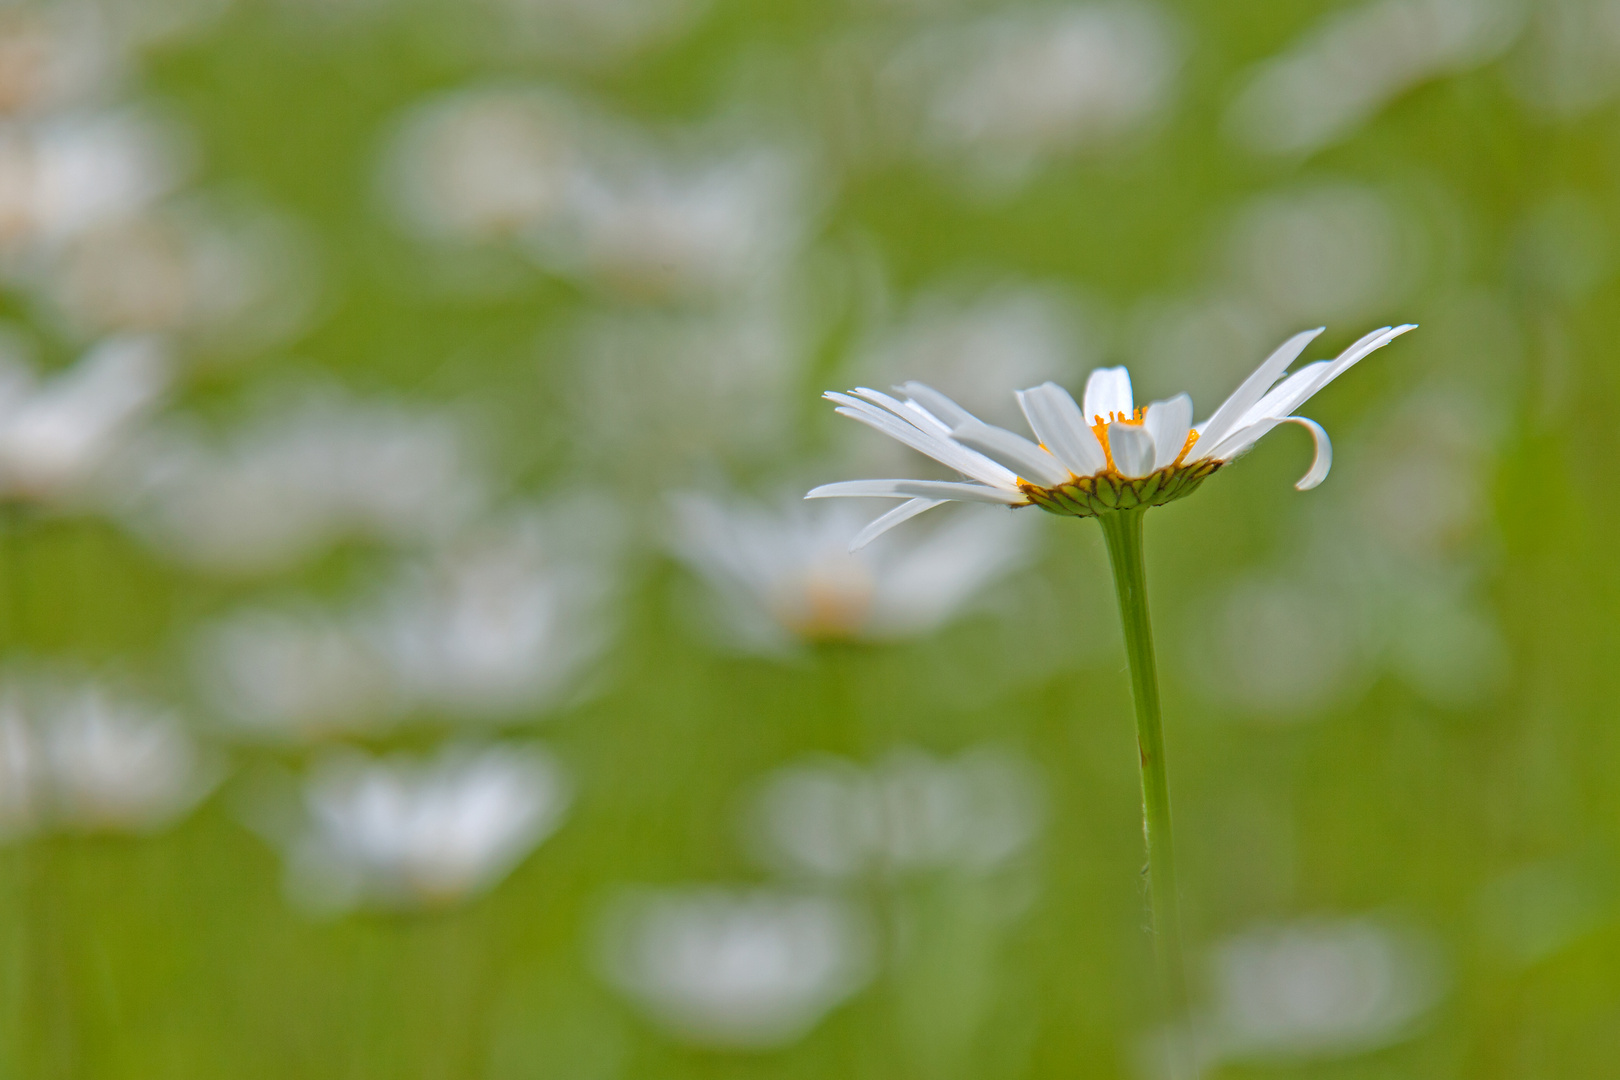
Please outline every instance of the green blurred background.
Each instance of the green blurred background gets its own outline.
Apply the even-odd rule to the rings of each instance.
[[[920,378],[1009,423],[1012,388],[1128,363],[1141,401],[1191,390],[1201,417],[1288,333],[1327,322],[1315,360],[1383,323],[1423,324],[1310,403],[1337,443],[1337,468],[1318,491],[1296,494],[1307,440],[1287,432],[1149,521],[1147,539],[1202,1056],[1208,1077],[1594,1078],[1620,1058],[1620,740],[1614,733],[1617,401],[1620,8],[1608,0],[1141,3],[962,0],[66,0],[0,8],[0,582],[0,1077],[37,1078],[1154,1078],[1154,1015],[1130,701],[1100,533],[1093,524],[961,505],[898,529],[859,560],[841,553],[868,508],[797,504],[815,482],[918,472],[926,463],[833,416],[821,390]]]

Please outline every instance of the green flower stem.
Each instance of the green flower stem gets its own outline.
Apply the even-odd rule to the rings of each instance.
[[[1181,1024],[1189,1014],[1174,865],[1171,813],[1165,761],[1160,701],[1146,587],[1142,523],[1146,507],[1098,515],[1105,536],[1117,592],[1135,699],[1144,811],[1144,828],[1148,858],[1148,903],[1164,1006],[1172,1026]]]

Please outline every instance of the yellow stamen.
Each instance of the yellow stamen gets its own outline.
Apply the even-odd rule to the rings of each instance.
[[[1189,453],[1199,439],[1199,433],[1195,430],[1190,430],[1183,447],[1173,462],[1171,467],[1173,468],[1181,466]]]
[[[1108,435],[1108,422],[1098,415],[1093,426],[1093,430],[1104,452],[1106,461],[1106,468],[1109,473],[1117,472],[1112,458]]]
[[[1106,418],[1100,415],[1094,415],[1094,422],[1092,428],[1105,454],[1106,468],[1109,473],[1118,475],[1118,471],[1113,460],[1107,433],[1108,426],[1112,423],[1141,424],[1145,419],[1145,408],[1138,408],[1131,415],[1110,411]]]

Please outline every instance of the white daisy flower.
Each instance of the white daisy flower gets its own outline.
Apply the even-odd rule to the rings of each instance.
[[[846,504],[823,504],[816,513],[796,499],[789,505],[755,504],[736,499],[690,494],[674,499],[674,552],[713,587],[724,620],[738,646],[766,654],[783,652],[802,642],[898,640],[936,630],[962,611],[983,588],[1015,568],[1029,547],[1028,521],[1008,515],[958,520],[939,530],[922,530],[855,553],[848,550],[850,536],[863,525],[859,511]]]
[[[690,886],[641,891],[618,898],[604,923],[602,974],[662,1027],[692,1044],[720,1049],[760,1051],[788,1046],[805,1037],[824,1017],[871,980],[874,965],[872,929],[858,907],[833,896],[777,890]]]
[[[982,421],[933,388],[913,381],[900,386],[904,401],[869,388],[823,395],[838,404],[838,412],[860,421],[960,472],[966,481],[895,479],[845,481],[817,487],[806,498],[847,497],[897,498],[906,502],[876,520],[856,538],[858,545],[945,501],[980,502],[1014,507],[1036,505],[1056,514],[1083,517],[1164,504],[1187,495],[1220,467],[1247,452],[1263,436],[1281,423],[1298,423],[1311,432],[1315,443],[1315,462],[1295,487],[1306,491],[1323,482],[1331,465],[1331,444],[1323,427],[1293,411],[1364,357],[1413,328],[1410,323],[1369,333],[1332,361],[1316,361],[1283,378],[1283,373],[1323,328],[1297,334],[1282,345],[1202,424],[1193,425],[1193,403],[1187,394],[1136,409],[1128,371],[1123,367],[1095,369],[1088,379],[1082,406],[1053,381],[1015,394],[1039,443]]]
[[[426,760],[408,756],[372,757],[354,750],[321,759],[303,789],[308,828],[288,839],[288,891],[311,910],[337,912],[365,904],[385,908],[438,907],[461,902],[492,889],[563,823],[574,791],[561,765],[539,746],[452,744]]]

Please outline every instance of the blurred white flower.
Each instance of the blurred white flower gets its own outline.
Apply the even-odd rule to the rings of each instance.
[[[13,834],[43,827],[112,832],[148,832],[172,823],[209,793],[219,771],[172,714],[121,698],[96,681],[10,675],[0,687],[0,831]]]
[[[1287,51],[1260,64],[1231,108],[1227,122],[1233,137],[1255,152],[1267,154],[1307,154],[1346,138],[1396,97],[1425,81],[1478,67],[1496,58],[1513,43],[1523,24],[1526,6],[1517,0],[1375,0],[1357,8],[1334,12]]]
[[[0,352],[0,492],[25,498],[82,497],[94,483],[105,478],[108,465],[127,450],[136,425],[160,403],[170,384],[169,351],[157,340],[149,337],[120,337],[103,341],[67,370],[40,384],[32,369],[17,357]]]
[[[582,456],[578,466],[594,475],[629,484],[687,484],[706,467],[728,460],[758,461],[773,450],[780,454],[798,374],[807,360],[808,342],[794,314],[772,304],[754,304],[739,309],[710,312],[643,311],[586,316],[564,347],[572,354],[576,383],[569,389],[578,432],[572,441]]]
[[[575,64],[594,65],[614,62],[673,40],[692,27],[709,8],[709,0],[488,0],[495,9],[509,17],[499,24],[506,45]]]
[[[60,320],[75,333],[92,335],[113,332],[162,332],[181,337],[209,355],[245,353],[285,341],[305,327],[318,292],[318,277],[307,236],[294,223],[266,210],[194,199],[156,212],[116,220],[80,232],[54,254],[38,275],[38,287]]]
[[[987,585],[1017,569],[1030,550],[1029,520],[1009,515],[962,516],[931,532],[917,531],[851,552],[850,541],[865,520],[860,511],[840,504],[824,511],[795,498],[773,507],[693,494],[676,499],[674,552],[713,586],[737,645],[758,651],[782,652],[798,642],[895,639],[926,634],[944,624]]]
[[[118,78],[123,63],[104,17],[95,4],[60,0],[49,4],[10,5],[0,13],[0,115],[15,116],[41,115],[79,104],[103,91]]]
[[[1366,317],[1404,298],[1421,268],[1411,230],[1387,199],[1369,187],[1337,184],[1265,196],[1243,208],[1230,235],[1229,257],[1235,282],[1267,308],[1278,325],[1296,325],[1300,322]]]
[[[805,1036],[826,1014],[864,985],[872,970],[872,936],[864,919],[849,904],[829,897],[756,890],[690,887],[646,892],[622,898],[608,915],[603,962],[604,974],[622,992],[643,1008],[655,1022],[686,1041],[719,1048],[760,1049],[789,1045]]]
[[[383,724],[397,709],[396,690],[385,658],[346,620],[314,611],[267,611],[249,610],[214,622],[202,630],[193,646],[193,667],[202,695],[240,732],[274,740],[309,740],[332,734],[369,730]]]
[[[853,375],[870,385],[888,385],[911,378],[939,387],[966,407],[997,422],[1014,417],[996,415],[1006,404],[1005,387],[1065,379],[1086,368],[1091,346],[1075,303],[1056,288],[1005,283],[979,291],[951,285],[922,293],[896,322],[875,332],[854,364]]]
[[[1522,47],[1512,59],[1512,84],[1522,99],[1542,112],[1558,116],[1576,115],[1612,100],[1620,88],[1620,5],[1612,0],[1539,0],[1529,6],[1530,18]]]
[[[590,508],[569,503],[549,509],[546,520],[536,517],[474,530],[436,554],[404,566],[380,590],[343,612],[247,610],[204,627],[193,648],[195,675],[207,698],[242,733],[278,740],[318,738],[336,733],[375,730],[421,713],[467,721],[521,718],[560,703],[575,689],[608,640],[607,602],[613,592],[609,566],[616,544],[604,515],[596,515],[595,551],[585,552],[555,524],[559,516],[586,514]]]
[[[1221,293],[1183,298],[1150,297],[1141,303],[1132,318],[1133,370],[1140,370],[1149,382],[1185,388],[1195,401],[1211,399],[1245,375],[1252,363],[1252,357],[1263,349],[1274,333],[1272,314],[1252,300]]]
[[[367,618],[368,633],[388,663],[401,695],[416,708],[474,717],[510,715],[553,705],[577,685],[584,668],[600,654],[608,638],[606,604],[614,588],[607,565],[616,540],[604,515],[595,516],[603,530],[593,538],[593,553],[561,550],[569,545],[538,517],[475,532],[422,565],[408,569]],[[589,513],[589,507],[570,506],[568,514]]]
[[[1358,462],[1348,514],[1383,552],[1414,561],[1443,560],[1471,542],[1490,519],[1488,490],[1492,452],[1502,426],[1473,391],[1419,388],[1402,400],[1381,408],[1357,439],[1366,444],[1366,454]]]
[[[561,824],[573,795],[571,786],[557,761],[539,747],[502,744],[482,747],[451,745],[425,761],[404,755],[373,757],[354,751],[336,752],[316,762],[303,791],[308,828],[288,845],[288,887],[292,898],[317,912],[335,912],[366,904],[388,908],[439,907],[461,902],[492,889]]]
[[[581,167],[579,117],[557,97],[542,91],[517,87],[457,90],[414,107],[401,123],[385,161],[384,186],[402,219],[424,236],[457,241],[486,241],[512,238],[547,223],[565,208]]]
[[[992,747],[965,750],[954,759],[936,757],[915,748],[899,748],[870,768],[837,758],[815,758],[777,769],[762,780],[750,801],[744,827],[764,862],[790,874],[838,881],[864,876],[886,877],[947,869],[978,876],[1002,869],[1028,849],[1039,833],[1044,810],[1039,777],[1029,761]]]
[[[290,407],[272,403],[220,445],[178,428],[154,435],[132,456],[127,469],[128,515],[137,530],[172,557],[200,568],[222,573],[263,573],[286,568],[342,540],[359,537],[393,543],[419,543],[449,536],[485,505],[485,485],[465,432],[453,416],[379,401],[357,401],[333,392],[313,391]]]
[[[540,261],[559,272],[582,277],[626,298],[660,300],[698,296],[734,297],[739,292],[760,292],[779,280],[807,225],[802,163],[789,154],[757,148],[709,158],[654,153],[643,147],[626,147],[615,153],[603,147],[573,189],[567,210],[550,228],[535,232],[533,248]]]
[[[1277,722],[1303,719],[1337,702],[1360,682],[1370,655],[1362,640],[1361,610],[1331,588],[1282,576],[1253,575],[1234,582],[1222,592],[1192,643],[1192,668],[1211,697],[1254,718]]]
[[[236,0],[95,0],[96,6],[113,28],[121,45],[127,49],[173,44],[204,32],[232,7]]]
[[[1385,1047],[1407,1039],[1443,996],[1446,984],[1434,944],[1416,931],[1372,917],[1313,919],[1252,930],[1219,944],[1214,953],[1215,998],[1208,1037],[1217,1058],[1258,1061],[1304,1061],[1340,1058]]]
[[[1348,484],[1310,508],[1307,536],[1292,567],[1250,575],[1225,588],[1201,623],[1214,629],[1191,640],[1191,658],[1211,697],[1265,719],[1301,719],[1341,701],[1381,668],[1397,676],[1430,703],[1451,708],[1477,702],[1502,685],[1512,659],[1480,579],[1492,549],[1485,495],[1496,425],[1472,388],[1464,392],[1428,386],[1379,411],[1373,421],[1354,433],[1356,466]]]
[[[37,122],[0,124],[0,248],[14,276],[35,271],[35,261],[89,230],[114,223],[144,212],[175,187],[185,170],[187,153],[177,129],[148,112],[127,108],[110,111],[52,117]]]
[[[993,176],[1018,179],[1043,157],[1111,140],[1144,127],[1170,104],[1181,59],[1177,36],[1162,10],[1142,3],[1101,4],[1031,7],[985,17],[977,21],[925,31],[895,57],[886,76],[900,95],[923,97],[918,135],[930,149],[949,157],[963,156]]]

